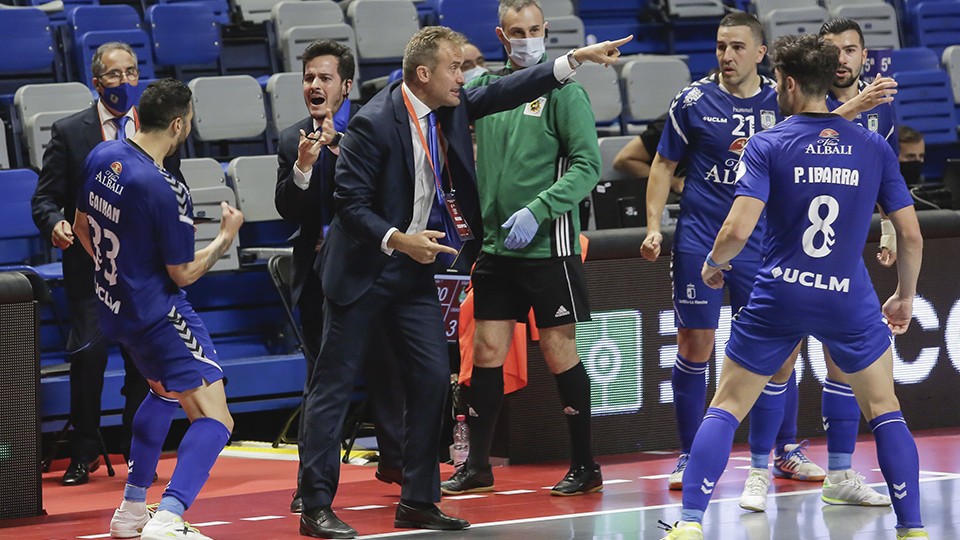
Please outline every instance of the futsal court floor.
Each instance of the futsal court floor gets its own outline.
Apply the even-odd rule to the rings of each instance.
[[[666,490],[666,477],[675,463],[676,453],[656,452],[599,457],[606,483],[602,493],[568,498],[549,496],[549,488],[567,472],[565,462],[495,467],[496,492],[444,498],[440,505],[446,513],[470,520],[472,528],[461,532],[428,532],[393,529],[392,524],[400,487],[375,481],[373,466],[343,465],[340,490],[333,507],[340,517],[360,531],[360,538],[503,539],[535,540],[546,539],[653,540],[665,536],[657,521],[672,522],[679,518],[681,493]],[[895,517],[891,509],[827,506],[819,500],[819,484],[774,479],[766,513],[748,513],[736,505],[749,467],[748,448],[737,445],[704,519],[705,537],[710,540],[857,540],[894,539]],[[185,518],[215,540],[298,540],[298,516],[288,512],[296,474],[295,449],[275,450],[244,444],[227,448],[218,461],[204,490]],[[108,538],[109,520],[121,496],[127,470],[119,464],[116,477],[108,477],[103,466],[91,476],[90,484],[67,488],[59,484],[62,469],[42,475],[45,516],[0,521],[0,540],[55,540]],[[960,430],[940,430],[915,433],[920,451],[922,512],[925,524],[933,540],[960,540],[960,491]],[[861,437],[853,463],[867,482],[886,493],[877,464],[872,437]],[[164,456],[158,468],[160,479],[149,491],[148,502],[157,502],[174,468],[174,455]],[[808,455],[820,464],[826,462],[825,440],[813,440]],[[441,475],[448,478],[453,468],[443,465]]]

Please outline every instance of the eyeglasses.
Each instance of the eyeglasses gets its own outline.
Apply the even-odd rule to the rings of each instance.
[[[100,74],[98,78],[108,83],[118,82],[125,77],[126,79],[131,80],[139,79],[139,69],[136,67],[132,67],[125,70],[116,69]]]

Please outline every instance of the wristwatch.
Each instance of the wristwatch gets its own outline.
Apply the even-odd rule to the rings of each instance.
[[[574,55],[575,49],[571,49],[566,55],[568,62],[572,69],[578,69],[582,64],[582,62],[577,61]]]
[[[343,133],[338,131],[328,144],[328,146],[333,147],[334,147],[338,146],[342,139],[344,135]]]

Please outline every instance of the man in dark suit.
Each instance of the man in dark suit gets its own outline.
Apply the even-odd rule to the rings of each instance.
[[[51,143],[45,150],[37,187],[32,200],[33,219],[43,237],[62,250],[64,282],[70,316],[71,331],[66,348],[70,353],[70,417],[74,432],[71,447],[71,462],[62,480],[63,485],[77,485],[87,483],[90,473],[99,466],[99,435],[101,400],[107,357],[106,343],[102,336],[95,310],[93,262],[76,240],[72,229],[78,192],[83,182],[82,171],[85,159],[91,150],[102,141],[132,136],[138,128],[139,120],[134,105],[139,95],[136,88],[139,78],[137,59],[131,47],[124,43],[112,42],[100,46],[94,54],[92,65],[93,85],[101,97],[92,107],[53,123]],[[148,391],[148,385],[124,352],[125,377],[123,391],[126,397],[123,415],[124,436],[123,453],[127,454],[133,416]],[[179,157],[175,156],[164,164],[179,176]]]
[[[561,85],[585,59],[610,64],[618,54],[616,47],[629,39],[574,50],[556,61],[524,70],[485,87],[464,90],[462,70],[464,36],[445,27],[425,27],[412,37],[404,52],[403,78],[381,91],[352,120],[340,146],[334,197],[337,211],[318,262],[325,296],[323,341],[304,410],[309,424],[303,458],[301,535],[325,538],[353,538],[358,532],[335,516],[331,508],[339,480],[339,433],[356,370],[363,357],[364,343],[371,339],[370,322],[384,316],[391,323],[384,328],[398,346],[397,355],[406,396],[402,487],[395,527],[456,530],[468,527],[467,521],[445,515],[434,503],[440,500],[438,452],[442,410],[446,399],[450,377],[444,329],[433,275],[438,253],[456,257],[461,240],[473,254],[479,248],[467,239],[482,236],[469,123],[479,117],[519,106]]]
[[[353,81],[355,67],[354,58],[349,48],[332,40],[318,40],[307,46],[303,54],[303,95],[309,116],[284,130],[280,136],[275,206],[284,219],[298,224],[299,228],[291,239],[293,246],[293,263],[291,267],[291,300],[299,307],[303,333],[308,383],[319,351],[323,324],[323,296],[319,276],[312,270],[326,230],[333,217],[334,171],[339,150],[339,143],[348,121],[359,107],[352,104],[348,97]],[[388,483],[400,483],[403,398],[398,386],[395,363],[384,361],[391,351],[382,346],[382,340],[375,340],[365,363],[365,375],[377,422],[376,429],[380,458],[375,478]],[[291,504],[291,512],[300,512],[303,504],[297,489]],[[303,422],[305,415],[301,415],[299,443],[302,451],[303,432],[311,427]],[[298,487],[302,471],[301,467],[298,471]]]

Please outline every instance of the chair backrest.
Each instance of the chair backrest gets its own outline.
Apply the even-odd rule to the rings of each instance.
[[[438,11],[439,24],[452,28],[464,34],[484,55],[488,59],[500,59],[504,57],[505,52],[493,29],[499,25],[498,10],[499,4],[497,0],[472,0],[468,2],[461,0],[440,0]]]
[[[584,64],[577,69],[576,80],[582,84],[588,93],[596,124],[608,124],[615,121],[620,117],[622,109],[622,101],[616,71],[597,64]]]
[[[601,169],[600,180],[615,180],[634,179],[631,175],[617,170],[613,167],[614,161],[617,155],[628,143],[636,138],[636,136],[625,136],[599,137],[598,142],[601,154]]]
[[[937,70],[940,68],[939,63],[939,59],[936,54],[928,48],[922,47],[913,47],[896,50],[891,52],[891,63],[889,71],[894,72]]]
[[[274,3],[269,16],[273,21],[277,36],[283,36],[286,31],[296,26],[308,26],[344,23],[344,15],[342,10],[333,0],[315,0],[307,1],[292,0]]]
[[[670,15],[680,18],[711,17],[723,16],[725,12],[724,4],[719,0],[667,0],[667,10]]]
[[[960,45],[955,45],[946,48],[942,55],[942,63],[944,68],[950,76],[955,103],[960,103]]]
[[[776,9],[810,7],[818,6],[817,0],[752,0],[753,9],[758,19],[763,20],[769,12]],[[770,42],[769,35],[766,40]]]
[[[155,59],[158,64],[171,66],[209,64],[219,60],[221,49],[220,26],[212,9],[207,4],[191,3],[179,3],[177,4],[158,4],[148,8],[146,18],[150,25],[152,34]]]
[[[239,14],[242,21],[258,24],[263,23],[271,19],[272,8],[278,3],[277,0],[234,0],[236,6]]]
[[[194,118],[193,123],[193,133],[198,140],[209,141],[246,138],[260,136],[266,128],[266,119],[261,88],[257,80],[248,75],[235,75],[233,76],[205,77],[195,78],[188,84],[193,93]]]
[[[883,2],[883,0],[823,0],[823,6],[832,14],[834,14],[835,10],[842,6],[859,5],[875,5]]]
[[[39,169],[42,165],[43,154],[51,139],[52,135],[51,131],[53,123],[61,119],[73,114],[78,111],[54,111],[36,113],[26,119],[24,123],[24,138],[26,143],[30,165]]]
[[[232,185],[238,196],[238,208],[243,211],[245,222],[251,222],[278,221],[282,219],[276,209],[274,201],[277,173],[277,159],[275,155],[265,155],[261,156],[246,156],[232,159],[228,167],[228,180]]]
[[[267,265],[268,271],[280,298],[289,322],[296,335],[298,343],[303,344],[303,339],[300,327],[294,315],[295,306],[292,300],[291,281],[292,253],[285,253],[272,256],[268,261]]]
[[[77,56],[80,79],[92,89],[92,58],[98,47],[108,42],[119,41],[126,43],[136,52],[141,81],[155,76],[153,48],[150,37],[144,30],[136,29],[132,30],[108,30],[88,31],[81,36],[76,44],[78,57]]]
[[[230,23],[230,8],[228,0],[160,0],[160,3],[169,4],[201,4],[209,8],[218,24],[222,25],[226,25]]]
[[[348,7],[347,13],[356,34],[358,61],[363,62],[393,61],[402,58],[403,51],[411,36],[419,30],[419,22],[415,6],[408,0],[354,0]]]
[[[31,198],[36,188],[38,176],[36,172],[28,169],[12,169],[10,170],[0,170],[0,191],[3,195],[0,199],[0,240],[19,239],[39,236],[39,231],[34,224],[31,213]]]
[[[190,158],[192,159],[182,159],[180,169],[187,184],[191,190],[226,186],[225,178],[225,174],[222,167],[219,162],[211,158]]]
[[[194,216],[218,219],[222,213],[220,206],[221,201],[225,201],[232,206],[236,207],[236,195],[232,189],[226,186],[218,186],[216,187],[191,188],[190,192],[194,207]],[[200,222],[196,223],[195,246],[197,250],[204,247],[218,235],[220,225],[217,221],[204,223]],[[239,258],[236,246],[231,246],[213,266],[210,271],[234,270],[239,268]]]
[[[26,119],[39,112],[64,111],[80,111],[93,105],[92,93],[88,87],[78,82],[68,82],[65,83],[31,84],[20,87],[14,95],[14,102],[19,118]]]
[[[552,59],[564,54],[571,49],[583,46],[585,38],[583,21],[578,17],[571,15],[565,16],[557,16],[549,19],[547,35],[545,42],[548,57]]]
[[[8,151],[7,152],[6,131],[1,124],[0,127],[0,170],[7,169],[11,168],[11,163]]]
[[[341,22],[328,24],[306,25],[308,24],[294,26],[287,29],[282,34],[278,33],[283,60],[283,68],[289,72],[302,72],[302,57],[306,46],[318,39],[329,39],[350,48],[356,59],[356,42],[354,30],[351,26]],[[308,4],[313,2],[307,1],[301,3]]]
[[[958,44],[960,40],[960,1],[943,2],[939,1],[923,1],[915,5],[912,12],[913,30],[917,45],[931,48],[939,56],[946,47]]]
[[[269,78],[266,87],[266,91],[270,105],[271,115],[270,120],[277,135],[307,115],[302,98],[302,76],[300,72],[289,73],[276,73]]]
[[[575,9],[572,0],[540,0],[541,9],[545,18],[548,22],[551,29],[553,25],[553,20],[558,17],[572,16],[575,15]]]
[[[69,31],[75,40],[87,32],[92,31],[115,30],[127,30],[142,29],[140,16],[132,6],[125,4],[112,4],[110,5],[94,5],[78,6],[68,15],[67,22]]]
[[[880,2],[881,3],[863,3],[840,5],[830,12],[834,17],[847,17],[858,22],[864,35],[865,47],[869,49],[900,49],[900,43],[899,28],[896,11],[892,5]]]
[[[823,23],[830,18],[829,13],[824,8],[817,6],[809,7],[785,8],[775,9],[769,12],[761,20],[764,26],[767,42],[773,43],[777,38],[787,35],[818,33]]]
[[[626,120],[630,122],[648,122],[665,113],[678,92],[691,83],[689,67],[683,61],[675,57],[641,56],[624,64],[620,73],[620,80],[626,102],[624,109]],[[657,76],[649,76],[653,72]]]
[[[946,72],[938,70],[895,72],[893,76],[898,82],[898,91],[894,104],[899,125],[908,125],[923,133],[926,144],[951,144],[957,142],[957,124],[955,116],[953,94],[949,77]]]
[[[4,51],[0,56],[0,74],[6,74],[44,70],[51,70],[54,60],[54,42],[49,19],[43,11],[33,8],[9,9],[0,10],[0,51]]]

